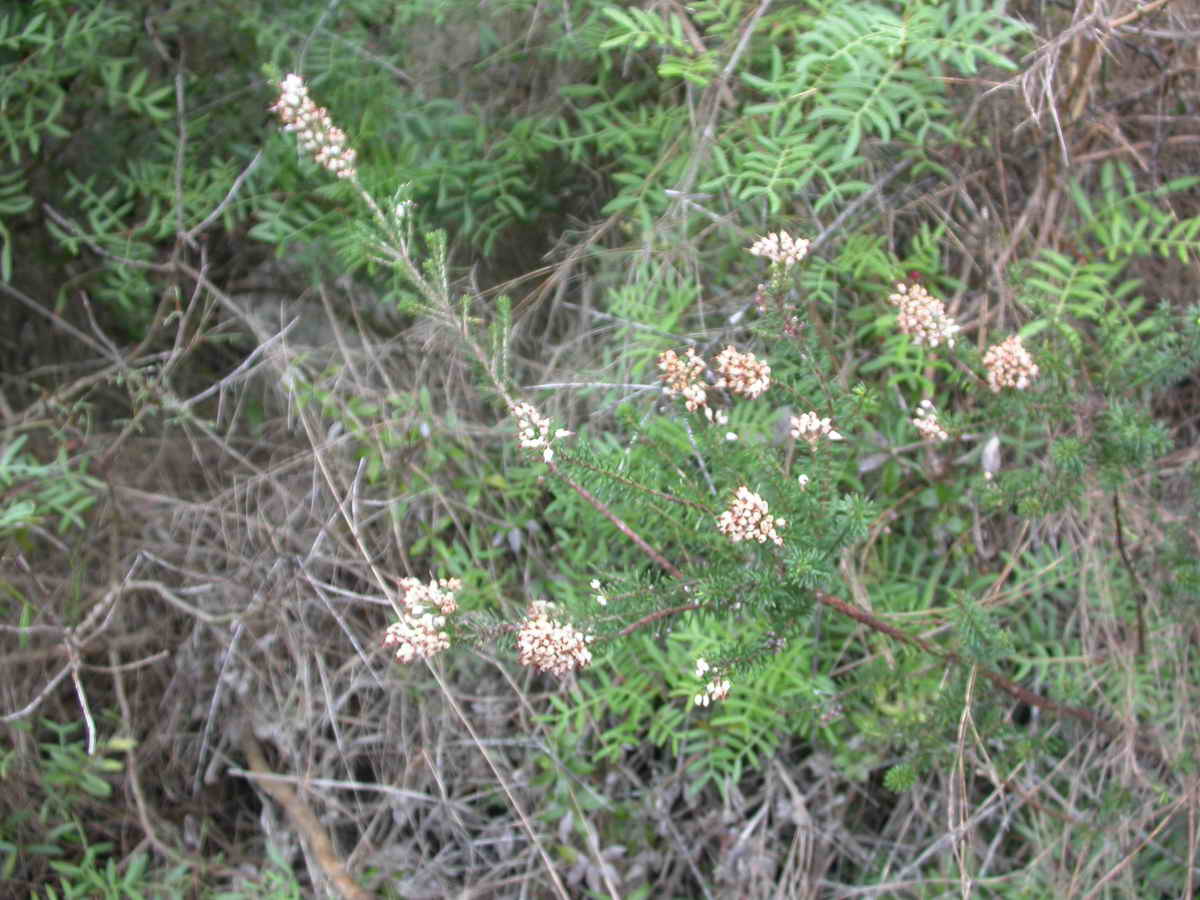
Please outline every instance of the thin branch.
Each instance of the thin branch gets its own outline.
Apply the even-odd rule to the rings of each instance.
[[[1057,715],[1073,718],[1093,726],[1115,739],[1122,739],[1129,731],[1120,724],[1080,707],[1059,703],[1020,686],[994,671],[979,666],[979,674],[986,678],[1002,691],[1019,701]],[[875,630],[935,657],[957,665],[975,665],[951,651],[944,651],[922,638],[909,634],[834,596],[818,591],[815,596],[819,602]],[[1161,750],[1147,739],[1135,734],[1139,749],[1159,763],[1166,762]]]
[[[602,502],[581,485],[575,482],[563,473],[551,460],[548,464],[551,472],[562,480],[582,498],[605,517],[651,559],[670,575],[680,580],[684,580],[684,574],[661,554],[651,546],[627,524],[614,513]]]
[[[250,777],[284,809],[293,826],[303,835],[316,862],[328,880],[344,900],[370,900],[371,896],[352,879],[325,830],[306,802],[290,785],[273,778],[260,745],[247,723],[243,726],[241,746],[248,763]]]
[[[1134,594],[1137,620],[1138,655],[1144,657],[1146,653],[1146,631],[1144,610],[1145,592],[1140,579],[1129,558],[1124,541],[1122,521],[1120,509],[1119,493],[1114,490],[1113,499],[1113,506],[1117,544],[1121,558],[1136,587]]]

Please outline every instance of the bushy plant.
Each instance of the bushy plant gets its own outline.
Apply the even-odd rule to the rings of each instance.
[[[3,139],[22,171],[0,185],[0,248],[11,257],[31,209],[50,198],[47,255],[79,255],[87,328],[123,414],[117,448],[150,423],[221,452],[270,495],[232,495],[197,532],[226,530],[232,507],[263,509],[244,537],[235,585],[273,559],[250,604],[199,609],[160,584],[153,590],[209,627],[234,621],[219,680],[250,692],[232,673],[252,653],[233,650],[282,571],[318,598],[364,668],[379,647],[413,669],[395,676],[417,694],[424,660],[448,699],[441,660],[499,649],[527,667],[526,685],[566,686],[536,712],[547,743],[537,758],[552,817],[574,816],[554,852],[585,857],[567,880],[610,893],[615,870],[597,844],[635,805],[609,810],[544,773],[599,779],[657,754],[685,761],[688,803],[707,791],[727,804],[781,752],[816,759],[884,806],[939,778],[956,832],[986,834],[994,850],[973,859],[953,836],[954,860],[910,861],[905,874],[970,880],[976,868],[1054,880],[986,818],[1022,772],[1035,770],[1051,789],[1081,732],[1123,747],[1146,782],[1118,798],[1116,764],[1081,773],[1076,782],[1110,812],[1180,789],[1196,725],[1169,696],[1189,664],[1171,649],[1193,626],[1195,491],[1163,472],[1194,465],[1162,400],[1200,363],[1200,310],[1191,296],[1167,296],[1154,268],[1194,265],[1200,245],[1197,180],[1110,161],[1059,176],[1047,165],[1022,214],[972,190],[980,170],[1029,164],[1001,125],[981,139],[981,84],[1016,71],[1031,34],[1003,5],[980,2],[576,4],[553,16],[521,0],[491,18],[477,4],[364,1],[321,8],[245,6],[227,27],[240,34],[203,59],[263,66],[229,118],[214,115],[229,83],[180,69],[170,86],[135,41],[93,60],[88,35],[128,36],[137,20],[121,8],[42,2],[3,21],[11,53],[62,44],[61,61],[42,63]],[[253,653],[286,643],[311,683],[320,683],[339,760],[359,759],[340,732],[330,674],[296,635],[324,634],[304,605]],[[61,81],[92,77],[121,127],[96,136],[100,160],[55,169],[40,148],[90,134],[85,105]],[[1097,886],[1118,870],[1146,885],[1184,877],[1187,837],[1174,832],[1134,867],[1099,847],[1088,866]],[[312,481],[286,511],[281,479],[237,443],[247,430],[264,446],[285,433],[307,441]],[[332,330],[314,341],[299,338],[316,304],[253,310],[254,276],[312,288]],[[46,511],[73,522],[93,485],[65,461],[28,479],[77,489],[37,495]],[[885,888],[896,872],[863,853],[843,860],[837,879]],[[561,896],[564,888],[516,794],[477,740]],[[112,352],[87,295],[138,343],[131,353]],[[267,97],[285,136],[243,137]],[[158,35],[185,43],[193,25],[168,16]],[[195,770],[202,769],[221,689],[212,695]],[[220,351],[192,371],[181,364],[204,343]],[[307,542],[274,529],[311,517]],[[1069,105],[1082,109],[1091,81],[1080,75]],[[147,153],[122,158],[131,134],[147,141]],[[282,756],[291,725],[268,723]],[[389,343],[398,329],[417,336],[402,354]],[[532,68],[537,84],[496,90]],[[248,400],[264,371],[271,388]]]
[[[1005,609],[1030,547],[1029,532],[1076,520],[1170,449],[1167,430],[1146,411],[1146,388],[1193,364],[1197,309],[1144,314],[1137,283],[1121,276],[1137,255],[1171,253],[1194,259],[1200,221],[1147,212],[1136,223],[1126,217],[1149,202],[1127,169],[1103,168],[1103,213],[1078,190],[1074,240],[1088,248],[1078,259],[1048,249],[1010,267],[1017,294],[992,313],[940,264],[939,233],[919,232],[906,259],[869,242],[870,226],[821,264],[805,268],[814,242],[783,230],[738,241],[749,254],[731,265],[726,236],[673,235],[700,259],[722,260],[711,270],[716,286],[761,279],[752,299],[722,304],[673,340],[684,320],[621,311],[628,356],[618,369],[662,384],[661,399],[621,400],[612,384],[612,414],[575,434],[517,394],[505,377],[508,318],[449,288],[444,238],[430,233],[421,248],[412,222],[424,213],[405,196],[380,203],[356,180],[373,256],[407,279],[418,309],[455,333],[487,378],[483,385],[515,422],[518,445],[547,472],[551,514],[572,527],[559,539],[621,544],[589,572],[566,566],[545,589],[562,607],[533,598],[524,621],[513,626],[520,661],[556,675],[591,667],[595,680],[557,708],[559,729],[594,730],[598,758],[617,757],[646,737],[703,761],[709,776],[736,776],[768,755],[782,732],[849,747],[857,734],[873,742],[867,769],[885,763],[887,747],[902,754],[885,783],[906,790],[922,767],[961,765],[967,739],[1012,769],[1043,749],[1006,723],[1002,703],[1018,702],[1118,737],[1122,730],[1100,706],[1082,702],[1091,672],[1050,697],[1021,685],[1012,668],[1021,622],[1037,610]],[[854,175],[869,166],[860,152],[867,138],[906,144],[914,172],[936,173],[935,148],[963,140],[928,78],[906,78],[910,56],[971,72],[980,56],[992,64],[1017,31],[979,7],[950,19],[920,5],[901,18],[879,9],[830,14],[805,32],[815,51],[784,61],[774,50],[771,83],[753,72],[759,56],[745,55],[746,81],[769,96],[807,99],[747,106],[716,136],[707,130],[687,152],[658,156],[606,210],[641,222],[647,250],[670,260],[663,224],[693,185],[745,200],[762,196],[767,215],[779,215],[783,195],[807,197],[804,221],[874,190]],[[427,602],[403,600],[401,659],[433,655],[446,645],[447,628],[461,640],[483,637],[467,617],[429,614]],[[687,51],[677,18],[608,8],[616,32],[601,47]],[[934,550],[912,573],[926,587],[901,606],[883,604],[901,574],[889,557],[909,558],[922,537]],[[648,313],[673,282],[666,261],[613,295],[613,310],[629,295]],[[667,58],[658,75],[706,84],[715,105],[721,82],[701,59],[678,67]],[[846,675],[847,650],[863,625],[870,637],[858,675]],[[690,738],[690,701],[723,709]],[[920,615],[938,639],[924,638],[892,623],[895,615]],[[1167,762],[1160,745],[1140,734],[1136,750],[1156,765]],[[971,575],[961,560],[971,557],[1007,561]],[[1145,648],[1144,599],[1136,601],[1137,647]],[[743,142],[768,121],[777,143]],[[754,722],[765,701],[778,719],[763,732]],[[775,659],[788,659],[786,690],[771,674]],[[1192,189],[1194,180],[1163,184],[1158,197]],[[662,651],[631,633],[671,637]],[[851,339],[839,332],[853,319],[865,323]],[[653,369],[640,347],[659,344]],[[1080,395],[1083,384],[1104,385],[1102,395]],[[941,677],[921,677],[931,663],[944,668]],[[750,146],[762,163],[739,157]],[[712,159],[721,175],[704,180]],[[593,573],[590,593],[577,583]],[[835,246],[826,231],[814,243]],[[703,209],[680,221],[703,221]]]

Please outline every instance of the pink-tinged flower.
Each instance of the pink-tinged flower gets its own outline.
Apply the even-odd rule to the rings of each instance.
[[[705,368],[704,361],[698,356],[693,348],[688,347],[685,352],[685,357],[679,357],[674,350],[666,350],[658,357],[657,366],[661,373],[659,377],[664,386],[663,391],[669,396],[683,396],[687,410],[693,412],[707,404],[706,388],[702,380],[702,375]]]
[[[898,308],[898,327],[917,344],[934,347],[944,342],[952,349],[960,327],[946,314],[943,302],[931,296],[921,284],[908,285],[898,282],[895,290],[888,298],[890,303]]]
[[[394,647],[397,661],[408,664],[417,658],[429,658],[450,646],[449,636],[444,629],[446,617],[457,609],[455,594],[462,587],[460,579],[431,580],[427,585],[414,578],[403,578],[399,583],[402,594],[398,599],[403,608],[399,620],[387,628],[383,642],[386,647]]]
[[[429,611],[419,605],[414,605],[404,611],[400,619],[388,627],[383,642],[385,646],[396,648],[395,657],[399,662],[407,664],[418,658],[429,658],[439,652],[448,648],[450,643],[448,635],[443,629],[445,617]]]
[[[716,387],[728,389],[732,394],[754,399],[762,395],[770,386],[770,367],[750,353],[740,353],[731,344],[719,353],[715,362],[715,368],[719,376]]]
[[[820,418],[814,410],[797,417],[790,417],[789,435],[794,439],[801,439],[809,443],[814,450],[821,439],[833,441],[839,441],[843,439],[842,435],[831,427],[831,418]]]
[[[316,106],[309,96],[306,85],[300,75],[290,74],[282,81],[279,100],[270,108],[280,117],[286,131],[294,132],[302,150],[312,156],[316,162],[339,178],[353,178],[356,174],[355,164],[356,154],[349,146],[345,133],[335,126],[326,110]]]
[[[778,545],[783,545],[777,530],[786,527],[786,520],[769,515],[768,504],[757,494],[751,491],[744,485],[737,489],[735,497],[729,508],[718,517],[717,524],[718,530],[736,543],[747,540],[763,543],[769,540]]]
[[[989,385],[994,393],[1006,387],[1021,390],[1027,389],[1039,373],[1039,369],[1024,346],[1019,335],[1012,335],[999,344],[993,346],[985,353],[983,361],[987,371]]]
[[[939,422],[936,411],[932,403],[927,399],[921,402],[914,417],[911,421],[926,440],[932,440],[942,442],[947,441],[949,436]]]
[[[522,449],[541,450],[544,462],[550,463],[553,459],[554,453],[551,445],[557,440],[574,434],[566,429],[558,429],[551,436],[551,422],[547,417],[543,416],[528,402],[518,402],[510,405],[510,413],[517,421],[519,443]]]
[[[695,695],[694,702],[697,706],[707,707],[711,703],[727,699],[732,683],[727,679],[713,679],[706,685],[703,693]]]
[[[552,607],[543,601],[536,601],[531,606],[527,617],[518,632],[517,641],[519,662],[540,671],[546,671],[561,677],[590,663],[593,656],[588,648],[591,638],[570,625],[558,622],[550,618]]]

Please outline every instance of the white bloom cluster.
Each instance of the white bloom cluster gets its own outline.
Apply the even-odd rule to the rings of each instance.
[[[569,436],[574,433],[560,428],[551,437],[551,421],[542,415],[531,404],[522,401],[510,405],[510,413],[517,421],[519,442],[522,449],[541,450],[544,461],[548,463],[552,461],[554,454],[551,444],[556,440]]]
[[[385,646],[396,647],[395,656],[399,662],[407,664],[418,658],[429,658],[439,652],[448,648],[450,643],[448,635],[443,629],[446,618],[417,605],[404,611],[399,620],[388,627],[383,642]]]
[[[808,252],[811,243],[806,239],[794,239],[786,232],[771,233],[764,237],[758,238],[748,251],[753,255],[764,257],[775,263],[782,263],[788,268],[804,259]]]
[[[461,590],[462,582],[458,578],[433,580],[426,584],[415,578],[408,577],[399,580],[399,586],[404,593],[402,599],[406,606],[438,607],[444,615],[449,615],[456,611],[457,603],[455,592]]]
[[[716,386],[720,388],[727,388],[732,394],[754,399],[762,395],[770,386],[770,367],[750,353],[741,353],[730,344],[716,356],[715,368],[719,376]]]
[[[708,682],[703,693],[695,695],[694,702],[697,706],[708,707],[710,703],[727,699],[731,686],[730,680],[716,678]],[[698,658],[695,673],[697,678],[702,678],[711,670],[711,666],[702,658]]]
[[[1039,374],[1039,369],[1024,346],[1019,335],[1012,335],[1001,343],[992,347],[985,353],[983,361],[987,371],[989,385],[994,393],[1006,387],[1022,390],[1026,389]]]
[[[920,402],[916,415],[911,421],[926,440],[933,440],[941,442],[947,441],[949,436],[939,422],[936,411],[931,401],[927,399]]]
[[[403,609],[399,620],[388,627],[383,641],[384,646],[395,647],[395,657],[399,662],[408,664],[417,658],[429,658],[450,646],[449,636],[444,630],[446,616],[458,609],[455,594],[462,586],[460,579],[431,580],[427,585],[414,578],[403,578],[399,583],[402,593],[400,599]]]
[[[688,411],[693,412],[707,404],[706,389],[701,377],[705,367],[704,361],[698,356],[693,348],[688,346],[685,357],[681,358],[672,350],[665,351],[658,357],[657,366],[661,373],[659,377],[664,384],[663,391],[670,396],[679,395],[683,397]]]
[[[313,157],[315,161],[339,178],[353,178],[356,174],[355,164],[356,155],[354,150],[349,147],[345,133],[336,127],[325,109],[316,106],[309,96],[306,85],[300,75],[290,74],[282,81],[280,99],[270,108],[281,117],[285,130],[296,133],[301,148]]]
[[[591,662],[592,656],[588,646],[591,638],[569,625],[557,622],[550,618],[551,606],[543,601],[536,601],[531,606],[527,617],[518,632],[517,641],[519,660],[521,664],[562,677],[576,669],[585,667]]]
[[[898,325],[901,331],[911,337],[915,344],[936,347],[944,341],[949,348],[954,347],[955,337],[961,327],[946,314],[943,302],[931,296],[921,284],[908,285],[898,282],[895,290],[888,298],[890,303],[898,308]]]
[[[769,515],[768,505],[765,500],[745,486],[740,486],[737,491],[731,506],[718,517],[717,526],[720,532],[728,537],[735,543],[745,540],[752,540],[761,543],[770,540],[777,545],[782,545],[782,539],[776,530],[786,527],[786,520]]]
[[[791,416],[789,434],[792,439],[804,439],[814,450],[819,441],[823,438],[833,441],[839,441],[843,439],[842,435],[831,427],[831,418],[820,418],[814,410],[797,417]]]

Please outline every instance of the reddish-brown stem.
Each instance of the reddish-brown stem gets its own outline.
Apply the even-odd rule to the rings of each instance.
[[[1021,686],[989,668],[978,666],[979,673],[1007,695],[1021,702],[1048,712],[1085,722],[1115,739],[1125,737],[1128,731],[1116,722],[1083,708],[1053,701]],[[860,607],[815,589],[816,601],[867,626],[872,630],[958,666],[974,665],[951,650],[943,650],[923,638],[898,629]],[[668,575],[683,581],[683,572],[657,551],[591,492],[565,475],[554,463],[549,462],[550,470],[634,543]],[[660,619],[700,608],[700,604],[684,604],[651,613],[626,626],[617,633],[623,637]],[[1161,765],[1165,761],[1162,752],[1151,741],[1141,736],[1135,736],[1139,750]]]
[[[586,501],[605,517],[651,559],[672,577],[683,580],[684,576],[682,572],[643,539],[601,501],[593,495],[588,490],[565,475],[551,460],[547,462],[552,473],[561,479]]]
[[[1059,703],[1020,686],[995,671],[979,666],[979,673],[998,688],[1016,700],[1061,716],[1067,716],[1089,724],[1116,740],[1128,733],[1120,724],[1080,707]],[[815,591],[814,595],[821,604],[855,620],[871,629],[947,662],[964,666],[973,664],[953,652],[942,650],[924,639],[910,634],[887,623],[861,608],[821,591]],[[676,579],[684,580],[683,573],[583,486],[571,480],[550,460],[549,469],[606,518],[662,569]],[[618,633],[623,637],[662,618],[701,608],[699,603],[692,603],[656,611],[626,626]],[[1134,738],[1140,751],[1161,765],[1165,760],[1159,748],[1141,735]]]
[[[692,603],[655,611],[635,621],[618,632],[618,636],[625,636],[657,620],[681,613],[696,610],[702,606],[698,603]]]
[[[1056,702],[1020,686],[995,671],[979,666],[978,672],[998,688],[1016,700],[1061,716],[1067,716],[1088,723],[1116,740],[1127,733],[1120,724],[1080,707]],[[818,590],[814,595],[820,603],[856,620],[870,628],[946,661],[959,665],[970,665],[971,663],[952,651],[943,651],[922,638],[909,634],[882,621],[861,608]],[[1139,750],[1161,763],[1163,758],[1158,748],[1139,735],[1137,739]]]

